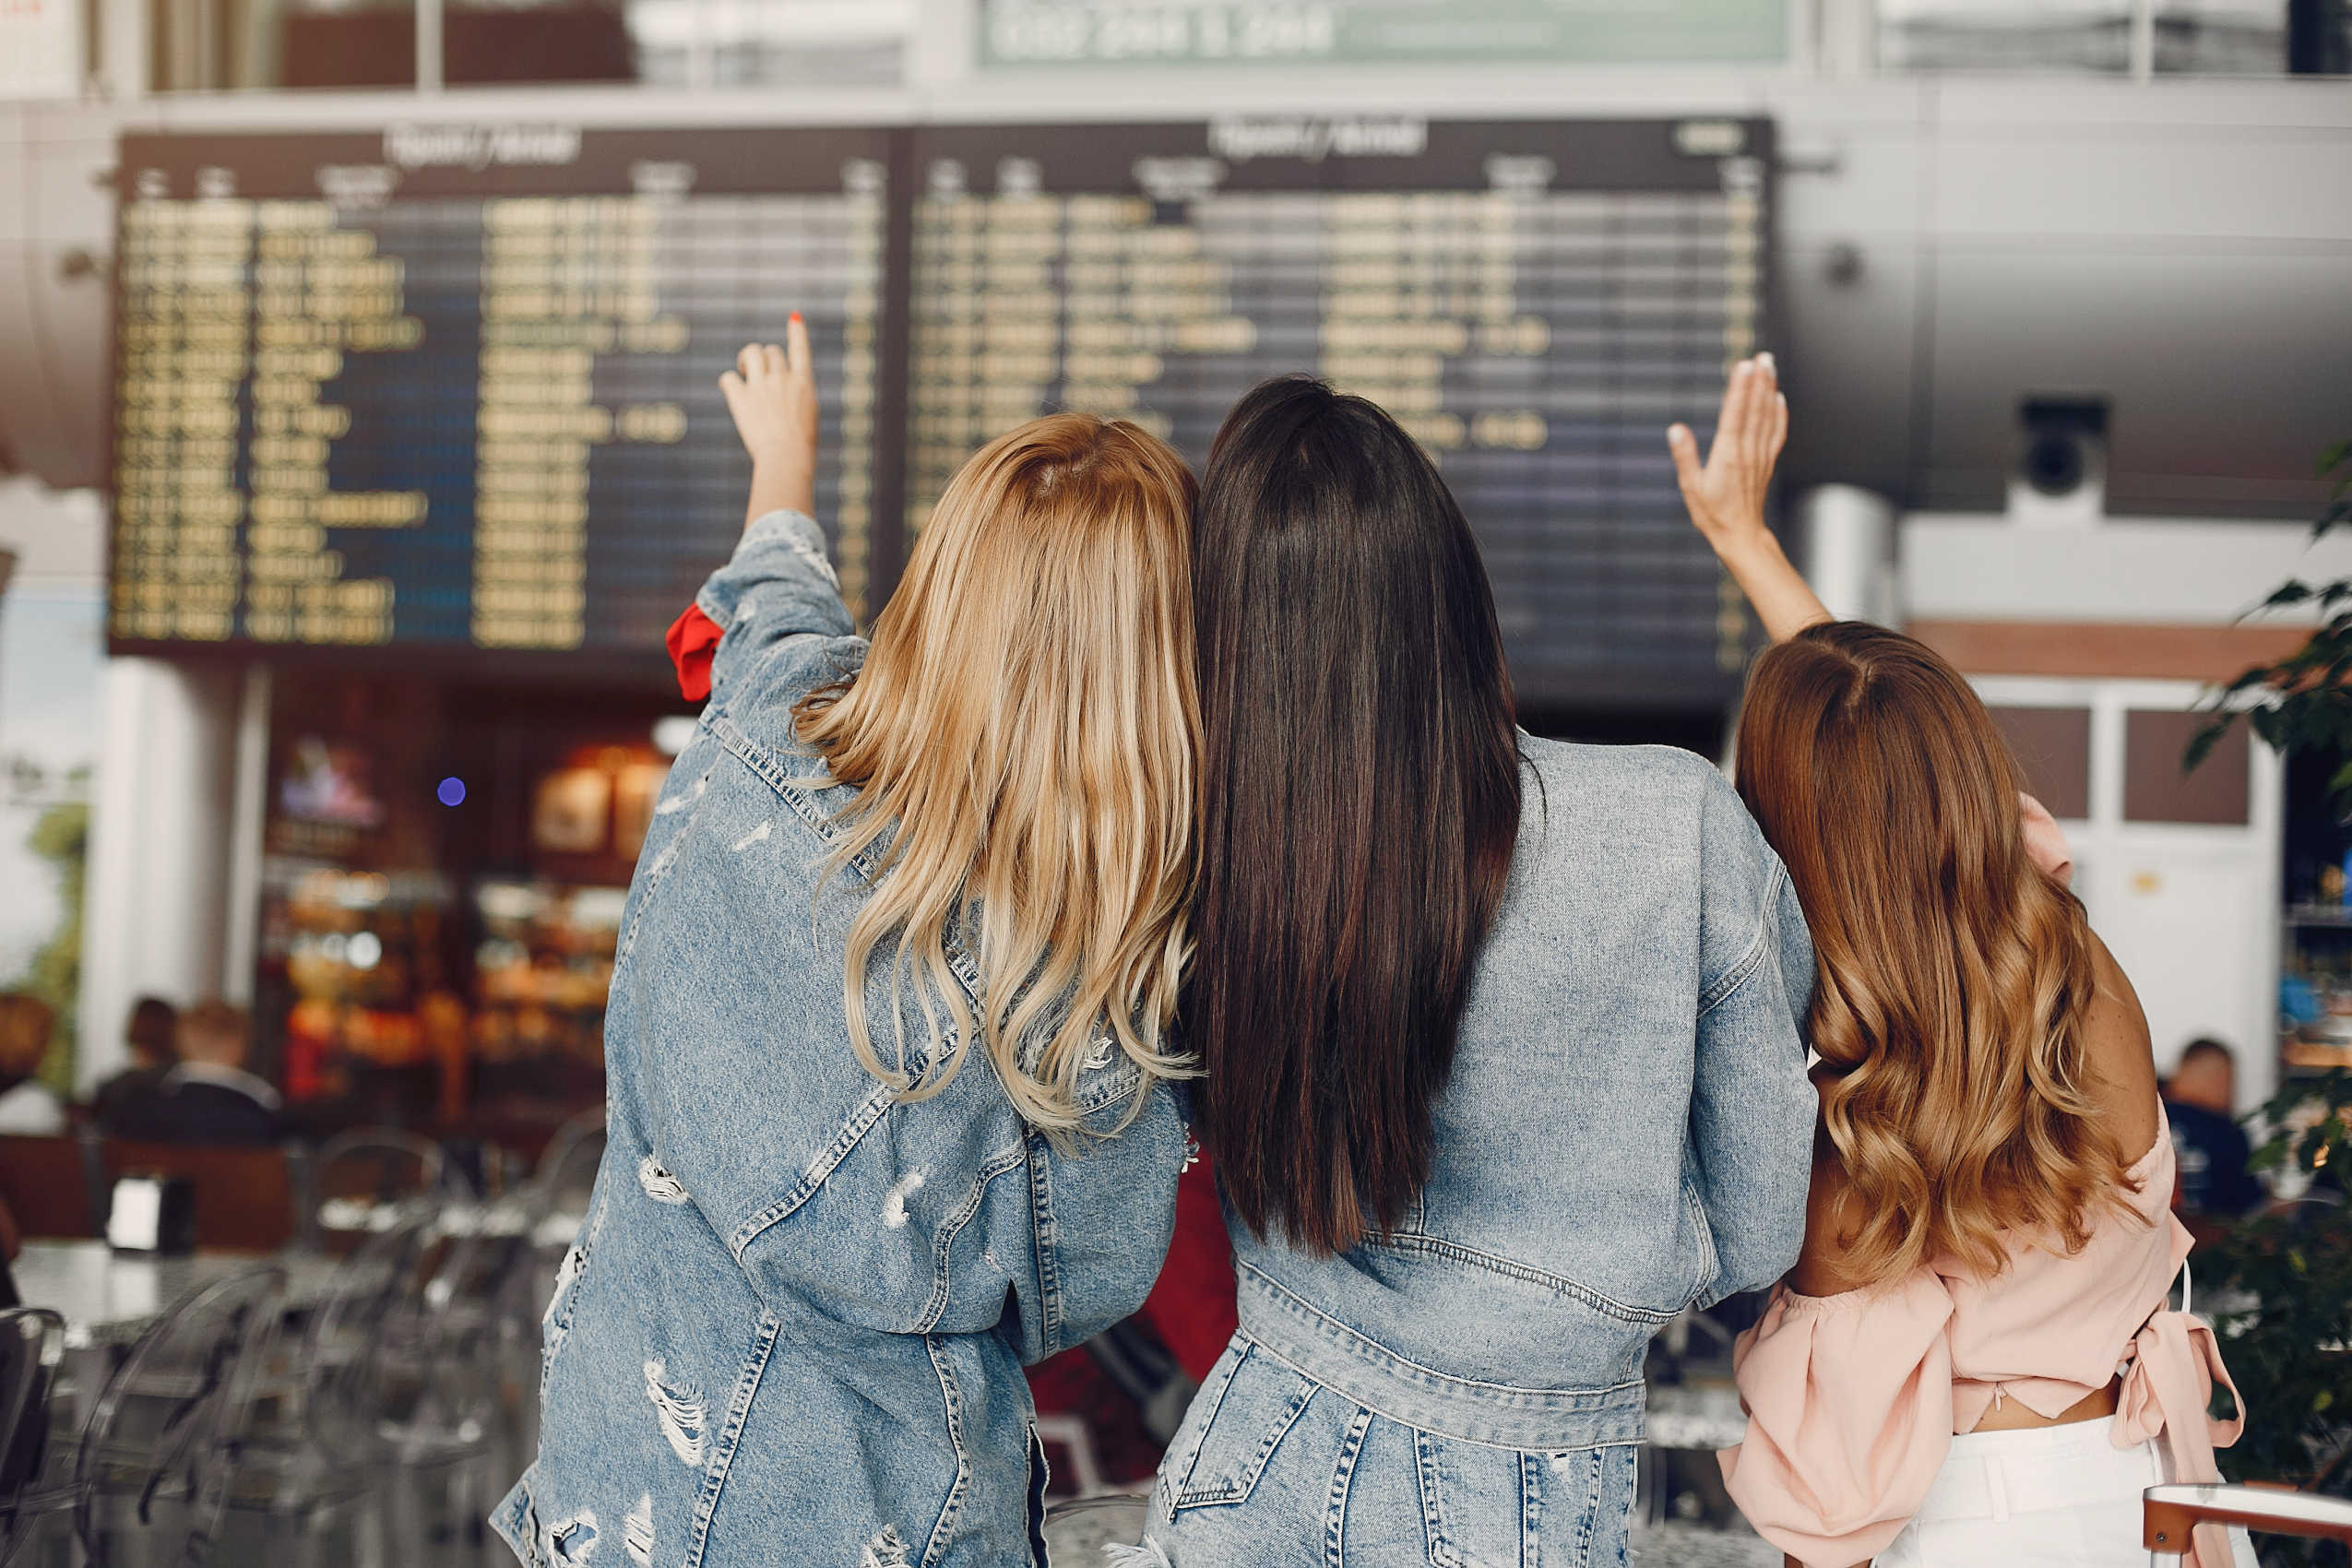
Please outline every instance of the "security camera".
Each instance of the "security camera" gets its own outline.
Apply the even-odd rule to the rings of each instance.
[[[2058,526],[2090,526],[2103,516],[2108,407],[2105,398],[2035,396],[2020,404],[2017,452],[2008,487],[2010,517],[2021,523]]]

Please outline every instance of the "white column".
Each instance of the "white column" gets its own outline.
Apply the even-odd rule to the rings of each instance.
[[[152,992],[181,1006],[220,992],[225,956],[240,697],[240,679],[231,671],[197,671],[156,659],[110,659],[104,678],[101,742],[87,877],[77,1076],[84,1089],[117,1070],[125,1057],[121,1030],[134,1000]]]
[[[234,745],[230,847],[225,880],[225,924],[219,990],[224,999],[247,1007],[252,1004],[256,963],[268,770],[271,672],[267,664],[249,665],[240,684]]]
[[[1805,492],[1797,504],[1803,568],[1808,581],[1834,616],[1892,625],[1899,624],[1901,613],[1895,571],[1895,513],[1888,499],[1871,491],[1841,484],[1827,484]]]

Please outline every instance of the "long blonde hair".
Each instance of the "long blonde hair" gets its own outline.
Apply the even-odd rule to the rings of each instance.
[[[808,695],[795,709],[796,734],[823,755],[830,778],[859,791],[837,819],[845,828],[829,870],[873,850],[875,886],[849,930],[844,996],[850,1040],[861,1064],[914,1100],[938,1093],[956,1073],[976,1030],[1013,1103],[1030,1123],[1057,1135],[1079,1126],[1079,1077],[1113,1045],[1150,1080],[1190,1071],[1169,1036],[1185,962],[1199,719],[1194,673],[1188,537],[1195,481],[1174,451],[1134,424],[1065,413],[1033,420],[992,442],[966,463],[933,509],[857,676]],[[896,1058],[886,1064],[873,1040],[863,988],[871,959],[888,948]],[[977,962],[978,1017],[967,1004],[951,950]],[[911,984],[928,1038],[915,1052],[900,1001]]]
[[[2026,857],[2020,817],[2021,771],[1983,705],[1952,665],[1912,637],[1858,622],[1815,625],[1757,659],[1742,710],[1737,761],[1738,788],[1788,870],[1812,932],[1819,971],[1810,1022],[1812,1043],[1835,1075],[1823,1088],[1823,1124],[1849,1183],[1845,1270],[1865,1282],[1890,1280],[1930,1260],[1950,1260],[1988,1279],[2005,1267],[2010,1232],[2078,1251],[2100,1208],[2125,1193],[2129,1171],[2088,1091],[2084,1027],[2097,984],[2083,905]]]

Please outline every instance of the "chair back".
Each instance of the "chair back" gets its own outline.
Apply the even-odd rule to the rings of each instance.
[[[393,1225],[370,1234],[339,1265],[327,1299],[311,1315],[303,1341],[304,1413],[308,1433],[320,1451],[346,1465],[370,1464],[383,1456],[377,1424],[389,1398],[386,1385],[396,1343],[416,1338],[434,1217],[431,1204],[408,1205]]]
[[[414,1402],[407,1408],[400,1431],[410,1444],[469,1444],[481,1439],[494,1421],[508,1357],[524,1338],[535,1340],[539,1311],[537,1236],[548,1215],[549,1191],[534,1182],[521,1192],[475,1211],[475,1223],[442,1248],[426,1288],[418,1341],[420,1354]]]
[[[605,1110],[600,1106],[579,1113],[563,1124],[544,1150],[533,1179],[546,1196],[550,1212],[558,1215],[585,1215],[605,1147],[607,1132]]]
[[[43,1309],[19,1308],[0,1312],[0,1562],[6,1561],[15,1541],[20,1498],[40,1476],[48,1439],[50,1393],[63,1352],[64,1324],[59,1314]]]
[[[288,1276],[279,1267],[262,1265],[230,1276],[189,1294],[145,1331],[100,1394],[82,1438],[76,1462],[76,1531],[92,1568],[107,1568],[115,1505],[127,1506],[141,1541],[140,1562],[196,1568],[204,1562],[223,1507],[254,1389],[283,1321]]]
[[[269,1253],[282,1247],[296,1235],[300,1206],[296,1197],[305,1185],[304,1153],[298,1146],[219,1146],[139,1142],[108,1139],[101,1143],[101,1163],[106,1188],[125,1174],[156,1174],[185,1178],[194,1187],[197,1245],[210,1249]]]
[[[378,1212],[407,1203],[434,1198],[471,1185],[451,1166],[439,1144],[422,1135],[395,1128],[362,1128],[340,1134],[320,1146],[311,1162],[315,1223],[320,1231],[347,1233],[374,1229]]]
[[[92,1162],[89,1134],[54,1136],[0,1136],[0,1200],[18,1219],[22,1234],[30,1239],[88,1239],[101,1234],[100,1214],[92,1189]]]
[[[1104,1548],[1139,1546],[1148,1518],[1150,1496],[1140,1492],[1111,1492],[1059,1503],[1045,1511],[1041,1529],[1049,1564],[1072,1564],[1126,1561],[1125,1557],[1108,1554]]]
[[[2144,1547],[2149,1551],[2152,1568],[2178,1563],[2191,1547],[2193,1535],[2203,1528],[2211,1539],[2215,1526],[2239,1526],[2254,1532],[2329,1540],[2352,1545],[2352,1501],[2308,1491],[2215,1483],[2171,1483],[2147,1488],[2144,1493]],[[2215,1541],[2219,1561],[2228,1562],[2228,1553]]]

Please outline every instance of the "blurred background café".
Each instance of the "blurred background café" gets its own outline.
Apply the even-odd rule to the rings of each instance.
[[[0,1218],[19,1311],[0,1323],[0,1564],[176,1562],[201,1537],[214,1562],[499,1562],[481,1519],[531,1452],[540,1306],[578,1222],[601,1143],[601,1017],[629,877],[670,759],[695,732],[662,635],[734,540],[748,472],[712,379],[739,345],[807,315],[826,416],[818,504],[853,612],[872,619],[947,476],[992,434],[1062,406],[1138,419],[1198,461],[1224,409],[1261,376],[1306,369],[1384,404],[1436,457],[1483,542],[1527,729],[1723,754],[1758,628],[1680,511],[1662,431],[1709,421],[1730,362],[1772,350],[1794,410],[1776,523],[1835,611],[1905,626],[1975,679],[2075,851],[2075,887],[2146,1004],[2218,1315],[2260,1421],[2230,1473],[2352,1494],[2352,1229],[2342,1206],[2352,1015],[2352,625],[2338,624],[2352,433],[2352,0],[5,0],[0,26]],[[1033,1374],[1062,1497],[1112,1494],[1146,1478],[1233,1319],[1214,1195],[1192,1192],[1176,1256],[1143,1315]],[[1644,1562],[1775,1562],[1729,1509],[1707,1450],[1739,1436],[1728,1348],[1755,1304],[1678,1319],[1656,1347],[1637,1548]]]

